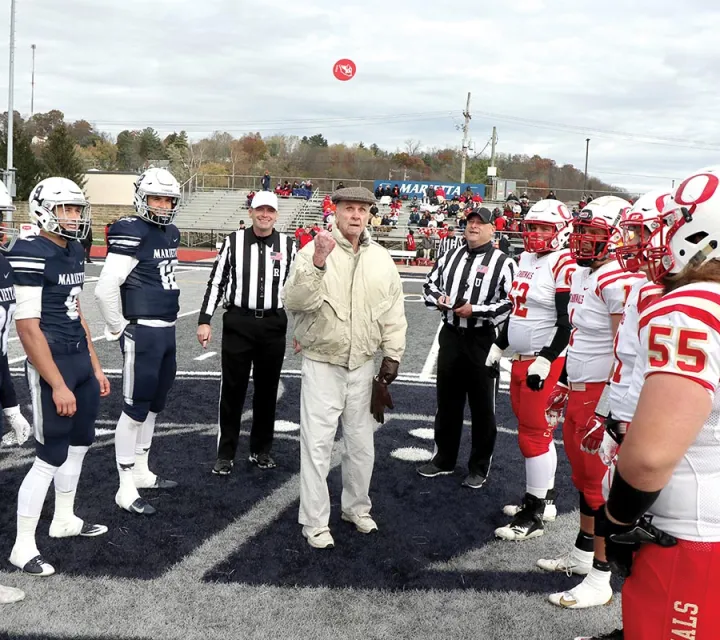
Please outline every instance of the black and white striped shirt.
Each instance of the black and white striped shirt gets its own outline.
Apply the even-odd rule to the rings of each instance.
[[[222,303],[225,308],[234,306],[247,310],[277,310],[283,308],[281,293],[289,274],[291,265],[296,255],[296,246],[293,238],[285,234],[274,231],[269,237],[261,238],[256,236],[252,229],[235,231],[226,237],[212,269],[200,312],[199,324],[208,324],[218,305]]]
[[[492,247],[491,242],[471,250],[464,244],[447,253],[437,260],[424,285],[424,297],[427,305],[435,307],[441,296],[449,296],[451,306],[456,306],[462,301],[468,302],[472,307],[472,317],[462,319],[450,310],[442,310],[444,321],[456,327],[472,328],[490,324],[496,326],[502,324],[511,312],[512,304],[508,296],[512,286],[516,269],[516,263],[504,253]]]
[[[440,242],[437,255],[437,259],[455,249],[460,245],[465,243],[464,237],[462,235],[451,237],[448,235]]]

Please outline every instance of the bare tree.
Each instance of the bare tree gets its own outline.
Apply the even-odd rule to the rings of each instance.
[[[410,156],[417,156],[421,148],[421,140],[408,139],[404,141],[406,153]]]

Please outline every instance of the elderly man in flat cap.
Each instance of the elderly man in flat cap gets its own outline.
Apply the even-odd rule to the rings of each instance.
[[[301,477],[299,523],[303,525],[302,534],[313,548],[333,548],[334,541],[329,529],[330,503],[327,480],[338,421],[342,417],[343,435],[341,517],[362,533],[373,533],[378,528],[370,513],[369,488],[374,461],[374,432],[378,423],[384,423],[384,407],[393,408],[388,387],[395,379],[405,349],[406,327],[403,291],[398,271],[387,250],[372,241],[366,230],[370,207],[376,199],[366,188],[348,187],[336,191],[331,199],[337,204],[336,221],[332,232],[322,231],[298,255],[283,293],[285,306],[295,319],[294,337],[303,354],[301,404]],[[383,356],[378,375],[374,376],[374,356],[379,349]]]

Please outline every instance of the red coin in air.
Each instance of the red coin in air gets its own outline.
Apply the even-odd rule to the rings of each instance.
[[[356,65],[351,59],[340,59],[334,64],[333,71],[335,78],[341,81],[347,81],[353,78],[356,72]]]

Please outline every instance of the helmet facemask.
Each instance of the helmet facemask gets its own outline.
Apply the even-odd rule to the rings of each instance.
[[[525,221],[523,225],[522,235],[524,250],[530,253],[541,254],[548,253],[560,248],[555,241],[556,240],[558,231],[554,224],[545,222]]]
[[[617,247],[615,255],[624,271],[637,272],[648,265],[648,251],[652,246],[653,237],[657,242],[658,236],[654,234],[662,225],[662,220],[658,219],[646,220],[625,220],[619,224],[622,235],[622,245]]]
[[[89,203],[76,201],[74,202],[53,202],[45,199],[42,204],[42,208],[49,214],[47,224],[43,227],[46,231],[70,240],[82,240],[86,238],[90,229],[91,219],[91,212]],[[70,213],[67,207],[76,207],[80,209],[80,215]]]

